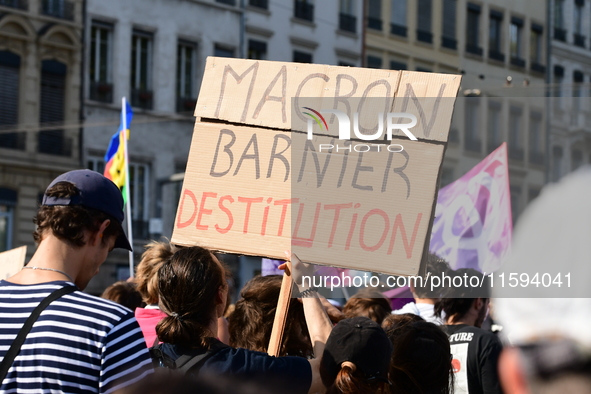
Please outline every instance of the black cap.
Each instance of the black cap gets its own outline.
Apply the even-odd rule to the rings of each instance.
[[[121,226],[124,218],[124,203],[121,191],[113,182],[97,172],[89,170],[75,170],[62,174],[53,180],[47,190],[59,182],[69,182],[75,185],[80,194],[69,197],[51,197],[46,194],[43,195],[42,205],[49,206],[69,206],[80,205],[89,208],[95,209],[113,217],[121,228],[120,234],[116,240],[114,247],[132,250],[131,246]]]
[[[360,316],[340,321],[333,329],[326,343],[321,363],[330,381],[324,382],[325,375],[322,382],[332,384],[336,378],[343,362],[350,361],[361,371],[367,380],[374,379],[389,383],[388,376],[390,361],[393,350],[392,344],[385,332],[377,323],[368,318]]]

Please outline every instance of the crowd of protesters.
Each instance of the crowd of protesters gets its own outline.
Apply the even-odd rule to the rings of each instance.
[[[295,295],[290,301],[278,358],[267,354],[283,277],[276,275],[252,278],[241,290],[239,300],[230,307],[229,271],[213,252],[198,246],[182,247],[166,242],[152,242],[147,245],[132,281],[113,283],[99,299],[82,291],[114,248],[132,249],[123,231],[123,201],[119,189],[99,173],[79,169],[59,176],[48,186],[35,219],[37,250],[23,270],[0,284],[0,393],[345,393],[480,393],[591,392],[591,356],[577,346],[577,337],[550,336],[503,347],[499,333],[490,331],[489,296],[466,286],[450,293],[414,286],[410,288],[415,301],[393,311],[389,300],[376,289],[362,289],[349,299],[342,309],[334,306],[313,287],[304,286],[301,277],[312,274],[313,267],[300,261],[295,255],[286,254],[291,263],[279,268],[291,270]],[[451,270],[445,261],[429,253],[424,263],[428,272],[452,275],[483,275],[473,270]],[[513,325],[519,322],[519,316],[513,316]]]

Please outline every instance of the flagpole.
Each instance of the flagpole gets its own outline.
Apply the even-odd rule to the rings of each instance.
[[[125,181],[126,207],[127,229],[127,237],[133,249],[132,221],[131,210],[130,186],[129,173],[128,144],[127,106],[125,95],[122,99],[122,119],[123,131],[125,134],[123,139],[124,143],[125,174]],[[134,278],[134,261],[133,252],[129,250],[129,263],[130,277]]]

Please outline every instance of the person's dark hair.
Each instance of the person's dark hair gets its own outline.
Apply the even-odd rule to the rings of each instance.
[[[328,385],[326,394],[373,394],[382,392],[387,385],[385,382],[377,381],[368,382],[359,370],[349,365],[345,365],[341,367],[336,378],[332,384]],[[323,364],[320,364],[320,372],[321,376],[327,375]],[[323,384],[327,385],[327,381]],[[325,380],[323,377],[323,383]]]
[[[159,322],[156,327],[156,332],[160,341],[171,344],[177,344],[191,348],[207,347],[209,343],[209,338],[216,335],[208,329],[214,315],[216,307],[216,298],[220,289],[227,286],[225,279],[225,269],[209,250],[198,246],[181,249],[174,254],[171,259],[165,262],[158,271],[158,289],[160,309],[168,315]]]
[[[97,232],[104,221],[108,219],[111,222],[104,232],[102,242],[106,243],[107,239],[112,237],[116,238],[122,231],[121,227],[115,218],[98,210],[78,205],[72,205],[68,206],[41,206],[33,220],[37,227],[33,234],[34,240],[38,245],[46,234],[50,231],[58,238],[63,241],[67,242],[74,247],[79,248],[85,245],[84,237],[85,235],[85,230],[92,232]],[[80,192],[74,184],[65,181],[57,183],[45,192],[47,196],[59,198],[78,196]]]
[[[466,315],[476,298],[481,298],[486,301],[489,295],[489,291],[486,278],[482,278],[483,274],[473,269],[459,269],[453,272],[454,276],[462,277],[466,276],[469,278],[473,276],[483,280],[486,285],[477,287],[470,286],[469,282],[462,281],[462,286],[453,286],[447,289],[444,297],[436,302],[434,308],[434,314],[438,317],[442,317],[442,312],[445,312],[445,315],[448,320],[454,315],[455,319],[460,319]]]
[[[390,331],[395,330],[408,324],[411,324],[415,322],[424,322],[425,320],[420,316],[415,314],[409,313],[402,314],[392,314],[385,318],[382,323],[382,327],[386,332]]]
[[[386,332],[394,347],[390,365],[389,378],[392,383],[388,388],[388,392],[394,394],[427,393],[448,394],[453,393],[454,379],[450,344],[447,336],[439,327],[432,323],[423,321],[417,321],[404,315],[398,315],[398,322],[392,321],[387,322]]]
[[[380,292],[371,288],[367,288],[361,290],[348,300],[343,309],[343,313],[346,319],[358,316],[362,316],[367,317],[379,324],[389,315],[391,314],[392,310],[389,300]]]
[[[178,248],[169,242],[152,241],[145,246],[146,249],[142,255],[141,260],[136,269],[136,274],[134,280],[137,285],[137,289],[141,295],[143,300],[147,304],[158,304],[158,271],[164,262],[170,259]]]
[[[427,252],[424,263],[426,266],[425,277],[428,275],[432,277],[439,277],[443,274],[450,276],[452,271],[448,263],[443,259],[433,253]],[[414,292],[418,298],[439,298],[442,296],[441,291],[441,287],[436,287],[432,288],[429,280],[424,278],[423,282],[419,281],[414,282]]]
[[[256,351],[267,352],[282,281],[282,277],[278,275],[271,275],[267,276],[257,276],[250,280],[241,291],[241,299],[235,304],[235,308],[229,319],[230,345]],[[308,357],[313,355],[312,346],[310,341],[302,304],[296,298],[291,298],[289,303],[287,317],[284,330],[284,338],[279,355],[294,355]]]
[[[141,295],[137,290],[135,283],[124,281],[118,281],[105,289],[101,296],[103,298],[113,301],[130,309],[133,311],[138,307],[144,306]]]

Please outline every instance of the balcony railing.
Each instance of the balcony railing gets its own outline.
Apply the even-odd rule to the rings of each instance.
[[[41,153],[59,156],[66,156],[68,157],[72,155],[72,139],[64,136],[64,130],[45,130],[38,133],[38,152]]]
[[[422,30],[418,29],[420,30],[417,30],[417,40],[423,42],[428,43],[432,43],[433,39],[433,35],[431,32]]]
[[[352,15],[341,13],[339,15],[339,29],[343,31],[351,32],[352,33],[356,33],[356,17]]]
[[[526,67],[525,66],[525,60],[518,57],[511,57],[511,65],[522,68]]]
[[[190,115],[192,115],[195,109],[196,103],[196,98],[182,97],[177,97],[177,112],[182,113],[190,113]]]
[[[113,99],[113,85],[109,83],[91,81],[90,86],[90,99],[93,100],[108,103],[112,103]]]
[[[12,8],[24,10],[28,10],[28,0],[0,0],[0,6],[10,7]]]
[[[295,0],[294,7],[294,14],[295,18],[296,18],[313,22],[314,18],[314,5],[306,1]]]
[[[69,0],[42,0],[40,4],[40,13],[44,15],[67,20],[74,21],[74,3]]]
[[[26,132],[14,132],[4,133],[0,128],[0,148],[12,149],[17,150],[25,150],[26,142]]]
[[[523,148],[517,147],[510,147],[509,150],[508,155],[509,159],[520,161],[524,160],[524,152]]]
[[[370,17],[368,17],[367,20],[367,27],[371,29],[378,30],[382,31],[382,20],[378,18]]]
[[[249,5],[255,7],[264,9],[268,9],[268,0],[249,0]]]
[[[491,50],[493,49],[489,50],[489,58],[500,62],[504,62],[505,60],[505,55],[502,53],[496,50]]]
[[[131,89],[131,105],[135,107],[146,109],[152,109],[153,103],[153,93],[152,91],[136,89]]]
[[[476,45],[472,44],[466,44],[466,52],[469,53],[479,56],[482,56],[483,52],[483,49],[480,47]]]
[[[544,161],[545,157],[543,152],[531,151],[529,151],[529,162],[533,164],[540,165],[544,165]]]
[[[585,36],[578,34],[575,33],[574,36],[574,45],[580,47],[585,48],[585,40],[586,42]]]
[[[457,48],[457,40],[454,38],[447,37],[443,36],[442,39],[442,47],[454,50],[458,49]]]
[[[555,27],[554,30],[554,39],[565,42],[566,40],[566,30],[561,28]]]
[[[393,35],[401,36],[402,37],[406,37],[407,35],[407,27],[405,26],[399,25],[392,23],[391,26],[390,33]]]
[[[532,62],[530,66],[532,72],[533,71],[541,74],[545,74],[546,68],[545,66],[536,62]]]

